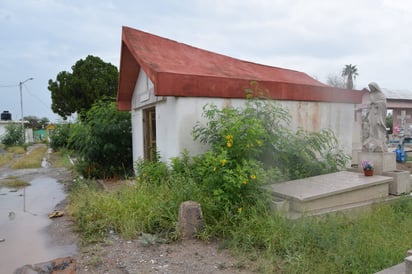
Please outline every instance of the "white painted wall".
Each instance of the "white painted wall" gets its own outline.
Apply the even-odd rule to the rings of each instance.
[[[194,155],[204,152],[207,146],[202,144],[198,141],[193,140],[192,132],[193,128],[198,121],[205,121],[202,116],[203,110],[203,106],[207,104],[214,104],[220,108],[229,105],[240,106],[244,104],[244,100],[240,99],[201,98],[195,97],[167,97],[166,100],[156,105],[157,127],[157,142],[161,157],[166,160],[178,156],[186,149],[193,155]]]
[[[193,140],[192,130],[197,121],[205,122],[202,116],[204,105],[212,103],[219,107],[230,106],[238,107],[243,106],[245,101],[241,99],[207,98],[199,97],[163,97],[159,98],[154,96],[152,85],[147,84],[148,79],[145,73],[141,72],[138,79],[132,101],[133,153],[134,161],[144,156],[143,143],[143,110],[148,107],[155,106],[156,110],[156,117],[157,147],[163,160],[168,161],[173,157],[179,156],[181,152],[185,149],[189,150],[193,155],[203,152],[207,147]],[[354,123],[354,104],[349,104],[318,102],[286,101],[279,101],[280,104],[288,110],[292,118],[290,125],[291,130],[299,127],[309,131],[317,131],[328,128],[333,130],[338,137],[340,146],[346,154],[352,155],[352,147]]]
[[[6,126],[11,123],[14,124],[19,125],[20,127],[21,123],[20,121],[0,121],[0,140],[6,132]],[[32,142],[34,141],[33,134],[33,129],[29,128],[25,128],[25,142],[27,143]],[[26,124],[26,121],[25,122]]]
[[[352,156],[352,144],[353,138],[352,138],[354,127],[354,112],[355,108],[354,104],[333,103],[323,102],[291,101],[279,101],[289,112],[292,118],[290,128],[293,129],[301,128],[308,131],[313,131],[317,132],[323,129],[332,129],[338,138],[340,147],[346,154]]]
[[[6,125],[9,123],[3,123],[5,122],[0,121],[0,139],[6,132]]]

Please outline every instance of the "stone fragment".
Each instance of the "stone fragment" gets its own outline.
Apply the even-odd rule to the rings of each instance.
[[[201,206],[199,203],[192,201],[185,201],[180,205],[179,210],[179,215],[178,222],[179,230],[183,239],[193,239],[197,231],[201,230],[203,227],[203,216]]]
[[[76,260],[71,257],[66,257],[64,258],[58,258],[51,261],[40,263],[33,265],[26,265],[18,269],[13,273],[18,274],[76,274]]]
[[[48,217],[51,218],[62,217],[64,215],[64,211],[60,211],[56,210],[48,214]]]

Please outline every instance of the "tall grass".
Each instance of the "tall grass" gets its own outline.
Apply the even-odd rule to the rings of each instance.
[[[52,165],[56,168],[60,168],[64,167],[65,168],[72,169],[73,167],[73,165],[71,161],[70,160],[71,154],[72,152],[70,150],[63,148],[56,152],[53,152],[51,156],[53,157]]]
[[[100,191],[92,181],[81,181],[75,183],[70,194],[70,203],[69,210],[76,219],[77,227],[82,233],[84,242],[92,242],[100,239],[104,236],[108,229],[113,229],[126,238],[134,238],[140,232],[160,234],[167,238],[175,239],[177,236],[175,229],[177,220],[178,208],[180,203],[193,197],[197,188],[193,187],[187,182],[169,181],[159,185],[142,183],[131,186],[127,185],[120,187],[115,191]]]
[[[237,216],[226,216],[218,221],[208,213],[214,210],[207,193],[202,193],[195,183],[188,180],[167,180],[160,184],[146,184],[126,185],[113,192],[100,190],[90,182],[78,182],[70,195],[70,211],[75,218],[77,227],[82,233],[84,242],[91,242],[101,240],[111,228],[126,238],[135,238],[142,232],[160,235],[169,240],[178,238],[176,227],[178,208],[181,202],[190,199],[200,201],[204,212],[206,229],[198,234],[205,239],[218,237],[225,247],[229,248],[255,270],[262,273],[373,273],[402,261],[407,250],[411,248],[412,227],[412,200],[408,197],[402,198],[392,204],[377,205],[370,211],[354,216],[340,214],[291,220],[275,214],[269,208],[264,198],[254,206],[245,209]]]
[[[15,169],[32,168],[40,168],[43,157],[47,150],[47,146],[40,146],[35,148],[30,152],[17,160],[17,161],[12,164],[11,168]]]
[[[7,151],[11,153],[18,154],[24,154],[26,151],[25,147],[21,146],[9,146],[11,147],[7,147]]]
[[[14,155],[12,154],[14,153],[5,152],[7,153],[0,154],[0,166],[3,166],[7,164],[12,160]]]

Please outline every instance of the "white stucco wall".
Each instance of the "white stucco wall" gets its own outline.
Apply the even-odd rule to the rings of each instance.
[[[203,106],[207,104],[214,104],[221,108],[226,105],[230,104],[234,106],[240,106],[244,104],[244,100],[238,99],[201,98],[187,97],[167,97],[166,100],[156,105],[157,129],[157,140],[158,148],[163,159],[179,156],[186,148],[193,156],[202,152],[208,147],[193,139],[192,132],[193,128],[198,121],[205,121],[202,116],[203,110]]]
[[[219,107],[230,106],[238,107],[243,105],[245,101],[241,99],[207,98],[199,97],[154,97],[152,85],[147,83],[148,79],[142,71],[138,78],[132,101],[133,151],[133,157],[134,161],[144,156],[143,141],[143,109],[155,106],[156,118],[157,148],[163,160],[168,161],[173,157],[179,156],[181,152],[185,149],[189,150],[192,155],[200,153],[204,151],[206,147],[197,141],[195,142],[191,134],[193,127],[197,121],[204,121],[203,114],[203,105],[213,103]],[[352,137],[354,126],[354,104],[348,104],[317,102],[289,101],[280,101],[278,102],[288,110],[292,118],[290,125],[291,130],[300,127],[309,131],[317,131],[328,128],[333,130],[338,137],[341,148],[348,155],[352,155]]]
[[[6,126],[9,124],[14,124],[20,126],[22,122],[18,121],[0,121],[0,140],[6,132]],[[26,143],[33,142],[34,140],[33,133],[33,129],[29,128],[25,128],[25,141]],[[25,122],[26,124],[26,121]]]
[[[325,102],[290,101],[279,101],[289,112],[292,118],[290,128],[295,130],[299,127],[305,130],[317,132],[323,129],[331,129],[338,138],[340,147],[344,152],[350,156],[352,156],[352,143],[353,139],[352,136],[354,128],[354,104],[331,103]]]

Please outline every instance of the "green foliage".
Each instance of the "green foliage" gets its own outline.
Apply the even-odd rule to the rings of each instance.
[[[29,128],[36,129],[45,129],[46,127],[50,122],[48,118],[47,117],[39,118],[36,116],[26,116],[25,115],[24,120],[29,122],[28,123],[27,127]]]
[[[230,168],[243,165],[247,161],[257,160],[263,163],[265,168],[274,168],[283,174],[283,180],[307,177],[332,172],[344,167],[349,158],[338,147],[338,140],[332,131],[327,129],[317,132],[309,132],[299,129],[294,132],[287,127],[290,119],[289,114],[277,103],[273,101],[250,97],[244,108],[227,108],[219,109],[213,105],[205,105],[204,110],[204,116],[207,120],[206,126],[198,123],[193,130],[194,138],[210,145],[215,156],[223,154],[227,157],[228,162],[233,164]],[[254,84],[248,94],[262,94],[258,86]],[[271,180],[281,180],[282,178],[271,178]]]
[[[357,65],[348,64],[350,65],[345,65],[342,71],[342,73],[341,75],[346,78],[346,82],[345,85],[347,89],[353,89],[354,86],[353,81],[358,75],[358,70],[356,66]]]
[[[52,110],[65,119],[72,114],[77,112],[81,119],[85,118],[85,114],[92,106],[96,101],[105,97],[115,97],[117,91],[118,75],[117,67],[109,63],[106,63],[99,58],[89,55],[85,59],[81,59],[72,66],[72,73],[65,71],[58,73],[55,81],[50,79],[48,83],[48,88],[51,92],[52,100]]]
[[[36,168],[40,168],[41,166],[42,160],[48,148],[44,145],[33,148],[28,154],[27,154],[13,162],[11,166],[12,169],[17,169]]]
[[[257,256],[266,258],[265,269],[267,273],[279,272],[284,273],[374,273],[402,261],[409,243],[404,241],[409,238],[412,234],[407,227],[411,225],[411,209],[412,202],[409,198],[399,200],[392,205],[384,204],[375,207],[369,212],[351,216],[341,214],[310,218],[302,218],[298,220],[289,220],[273,214],[263,207],[255,207],[250,211],[244,212],[247,217],[243,218],[238,226],[229,228],[232,232],[232,238],[228,240],[227,245],[238,252],[245,254],[256,252]]]
[[[69,124],[58,124],[60,125],[56,125],[55,129],[51,131],[50,136],[50,147],[54,150],[58,150],[63,148],[67,148],[70,134],[70,129],[71,125]]]
[[[80,173],[89,178],[93,177],[98,178],[122,177],[127,176],[131,173],[133,168],[132,159],[132,151],[131,122],[130,113],[117,111],[116,106],[114,102],[101,100],[95,103],[88,112],[83,122],[79,122],[72,126],[69,141],[69,148],[75,150],[79,155],[77,167]]]
[[[20,124],[15,124],[11,123],[6,125],[6,132],[1,137],[1,141],[6,147],[13,146],[20,146],[24,144],[24,130]]]
[[[286,179],[294,179],[307,177],[334,172],[345,167],[349,157],[339,150],[337,138],[331,130],[325,129],[319,132],[308,132],[298,129],[295,133],[290,132],[286,134],[287,138],[273,140],[276,144],[269,145],[269,149],[266,151],[265,160],[267,165],[274,165],[279,168]]]
[[[220,153],[209,151],[200,156],[194,158],[194,163],[191,168],[193,176],[199,184],[199,186],[204,193],[208,193],[213,204],[213,212],[210,212],[216,220],[220,219],[223,214],[236,214],[245,207],[252,205],[260,196],[261,191],[259,186],[266,177],[266,174],[259,162],[252,159],[242,159],[238,160],[230,157],[228,152],[223,149]]]
[[[143,182],[151,184],[161,184],[169,179],[169,171],[167,165],[163,162],[159,160],[161,159],[157,157],[152,161],[147,161],[140,158],[136,163],[135,168],[138,174],[137,179],[138,182]]]
[[[178,210],[180,203],[200,196],[199,190],[191,179],[184,181],[179,177],[166,177],[162,179],[162,184],[154,184],[145,177],[136,182],[132,185],[125,185],[112,192],[99,190],[97,186],[89,181],[77,180],[70,193],[70,199],[71,203],[69,208],[71,213],[75,219],[76,226],[82,233],[83,241],[88,242],[100,240],[104,237],[109,229],[112,229],[126,238],[136,238],[139,234],[144,233],[156,234],[168,239],[175,239],[177,235],[176,227]]]

